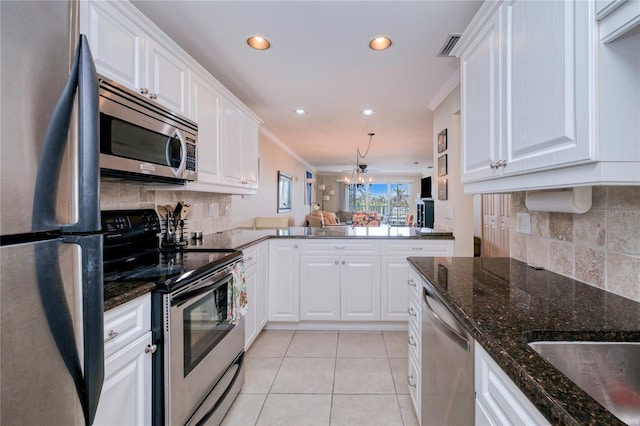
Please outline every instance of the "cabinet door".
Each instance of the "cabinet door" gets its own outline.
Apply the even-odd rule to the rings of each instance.
[[[551,2],[511,1],[502,5],[504,16],[504,69],[502,73],[505,111],[503,122],[504,141],[501,159],[507,162],[502,171],[504,175],[557,167],[572,163],[581,163],[595,160],[595,144],[590,139],[590,105],[593,101],[589,96],[589,82],[591,70],[589,52],[596,24],[593,15],[593,3],[578,0]]]
[[[232,104],[226,100],[223,102],[222,117],[222,132],[223,172],[225,183],[232,185],[241,186],[243,182],[242,161],[242,116],[240,111]]]
[[[156,41],[149,39],[148,48],[148,79],[149,97],[162,104],[173,111],[186,116],[188,112],[187,109],[187,88],[189,68],[186,63]]]
[[[391,321],[395,320],[404,321],[408,321],[408,316],[407,309],[409,305],[409,290],[407,282],[409,278],[409,266],[405,257],[402,256],[392,257],[383,256],[381,260],[381,319]]]
[[[190,95],[190,116],[198,125],[198,182],[221,183],[220,155],[219,112],[221,100],[220,95],[206,79],[195,73],[192,73]]]
[[[343,256],[340,261],[341,277],[341,320],[380,320],[380,257],[366,256]]]
[[[491,164],[497,162],[500,158],[500,144],[501,140],[500,127],[501,102],[500,95],[501,91],[499,75],[500,71],[501,15],[497,10],[494,15],[480,31],[470,46],[461,57],[461,91],[462,163],[463,182],[485,178],[500,174],[497,170],[491,168]]]
[[[299,261],[300,257],[299,252],[299,243],[295,240],[271,240],[269,244],[269,321],[299,321],[299,282],[300,276],[299,272],[300,268]]]
[[[106,2],[94,2],[82,1],[81,6],[81,31],[87,35],[93,57],[97,70],[101,74],[122,84],[133,90],[137,91],[145,87],[146,63],[146,34],[125,16]]]
[[[258,130],[257,124],[245,116],[243,116],[242,123],[242,163],[243,177],[245,186],[253,188],[258,188],[259,184],[259,153]]]
[[[300,320],[340,320],[340,261],[338,256],[302,256],[300,262],[301,266],[300,275]]]
[[[93,425],[151,425],[151,405],[152,383],[151,376],[152,354],[145,352],[146,347],[152,343],[150,331],[105,360],[105,378],[95,420]]]
[[[255,264],[245,269],[244,274],[247,297],[247,306],[246,304],[247,311],[245,317],[245,350],[247,350],[256,337],[258,332],[257,317],[257,312],[259,301],[258,302],[257,281],[257,265]]]
[[[267,240],[257,245],[256,249],[257,255],[258,276],[257,283],[257,310],[258,334],[264,327],[268,320],[268,282],[269,278],[268,274],[269,268],[268,261],[269,263],[269,246]]]

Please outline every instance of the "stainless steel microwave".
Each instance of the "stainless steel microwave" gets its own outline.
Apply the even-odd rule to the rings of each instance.
[[[100,116],[100,169],[102,177],[120,179],[164,183],[181,183],[197,180],[197,124],[138,94],[111,80],[100,76],[99,102]]]

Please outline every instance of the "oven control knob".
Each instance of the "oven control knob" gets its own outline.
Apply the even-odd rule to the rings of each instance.
[[[147,347],[145,349],[145,353],[151,353],[151,354],[155,353],[157,349],[157,345],[153,344],[154,345],[149,344],[151,345],[147,345]]]

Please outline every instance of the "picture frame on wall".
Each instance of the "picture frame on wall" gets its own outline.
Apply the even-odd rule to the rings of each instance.
[[[446,176],[448,172],[448,167],[447,163],[448,161],[446,153],[438,158],[438,176]]]
[[[445,178],[443,178],[438,180],[438,199],[441,200],[447,200],[448,198],[448,180]]]
[[[304,197],[304,204],[306,205],[311,205],[312,187],[315,180],[312,173],[306,170],[305,175],[305,183],[304,188],[305,192]]]
[[[438,149],[438,153],[440,153],[444,152],[447,148],[447,130],[446,128],[439,133],[438,132],[437,139]]]

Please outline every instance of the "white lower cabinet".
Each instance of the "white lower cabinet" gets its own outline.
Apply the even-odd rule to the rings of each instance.
[[[550,424],[491,357],[476,341],[475,346],[475,383],[476,405],[475,422],[476,426],[493,425],[546,425]]]
[[[380,320],[380,258],[373,256],[343,256],[340,260],[341,307],[341,320]]]
[[[408,291],[407,281],[409,277],[409,265],[406,258],[414,256],[453,256],[454,250],[454,240],[432,240],[422,241],[418,240],[382,242],[381,271],[381,320],[388,321],[407,321]]]
[[[94,425],[151,425],[151,408],[152,380],[151,373],[153,348],[150,321],[150,295],[146,294],[106,312],[104,321],[105,331],[105,377]]]
[[[248,247],[242,250],[243,252],[245,269],[244,274],[247,297],[247,312],[245,316],[245,350],[248,350],[251,345],[267,323],[267,307],[268,301],[267,296],[268,274],[268,244],[266,241]]]
[[[340,302],[341,298],[340,289],[340,260],[338,256],[301,256],[300,279],[300,320],[339,320],[341,315]]]
[[[405,306],[405,313],[408,313],[408,374],[407,381],[412,402],[418,419],[421,419],[421,400],[422,378],[421,364],[422,360],[422,313],[420,297],[420,293],[422,290],[422,279],[418,273],[407,264],[407,278],[404,283],[408,297],[408,302]]]
[[[268,313],[269,311],[268,320],[274,322],[299,322],[299,311],[300,263],[300,249],[301,240],[295,239],[273,239],[269,241],[269,258]]]

